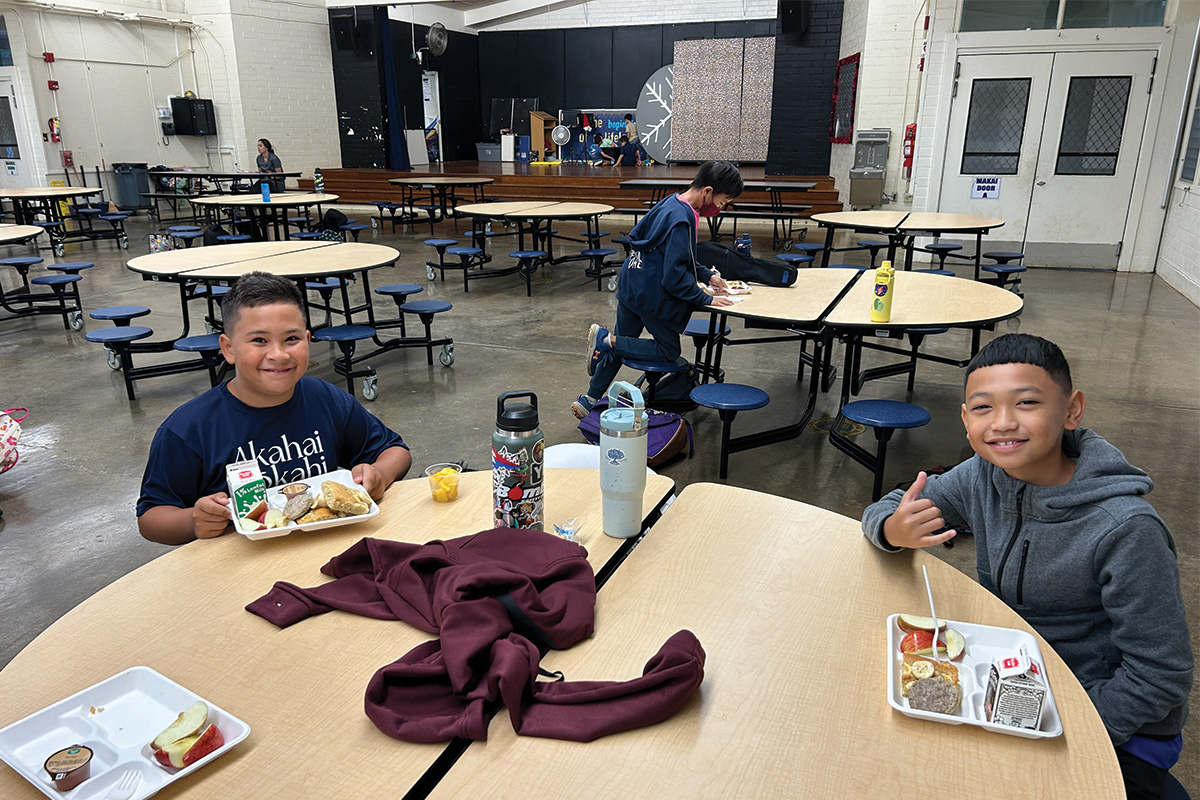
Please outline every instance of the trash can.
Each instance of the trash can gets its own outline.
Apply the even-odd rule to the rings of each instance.
[[[152,204],[151,198],[142,196],[150,192],[150,188],[148,176],[148,165],[144,163],[114,163],[113,168],[115,179],[112,192],[114,201],[121,209],[126,210],[138,208],[149,208]]]

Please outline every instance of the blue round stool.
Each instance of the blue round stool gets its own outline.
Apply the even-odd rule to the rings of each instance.
[[[390,284],[374,288],[375,293],[392,298],[398,308],[406,302],[408,296],[423,292],[424,287],[416,284]],[[402,339],[406,334],[405,317],[401,312],[396,319],[381,323],[377,322],[377,327],[392,327],[398,325]]]
[[[806,254],[813,255],[824,250],[825,246],[823,243],[809,242],[797,242],[792,245],[792,250],[798,250]]]
[[[222,244],[229,244],[247,242],[251,241],[252,237],[250,235],[242,234],[226,234],[217,236],[217,241]]]
[[[623,359],[623,365],[631,369],[642,372],[646,384],[645,399],[645,405],[651,408],[656,388],[661,379],[666,375],[686,370],[690,366],[684,361],[677,360],[673,362],[650,361],[634,359]],[[643,380],[639,379],[639,386]]]
[[[696,355],[694,362],[697,372],[702,375],[709,375],[715,381],[719,382],[723,380],[723,371],[717,375],[710,375],[710,366],[703,356],[703,350],[709,343],[710,323],[708,319],[693,319],[688,322],[683,333],[687,336],[691,337],[696,348]],[[730,335],[732,330],[729,325],[724,325],[722,330],[717,331],[713,344],[724,337]]]
[[[802,265],[811,264],[816,258],[812,255],[801,253],[797,253],[788,252],[784,253],[776,254],[775,258],[798,268]]]
[[[339,226],[339,230],[351,233],[355,242],[359,241],[360,232],[371,228],[371,225],[363,223],[349,223]]]
[[[875,268],[875,262],[879,252],[883,249],[889,247],[890,242],[877,240],[861,240],[856,242],[860,248],[868,249],[870,252],[871,269]]]
[[[81,309],[81,302],[76,284],[83,279],[79,274],[54,274],[34,277],[30,284],[50,287],[58,301],[65,329],[82,330],[84,325]],[[67,300],[72,300],[73,307],[68,309]]]
[[[225,374],[232,366],[225,363],[221,353],[218,333],[185,337],[177,340],[173,344],[173,349],[183,352],[198,352],[209,373],[210,385],[214,387],[218,385]]]
[[[342,352],[342,359],[335,359],[334,365],[335,371],[346,376],[349,394],[353,395],[353,378],[363,376],[362,395],[365,400],[375,400],[378,394],[375,370],[371,366],[358,372],[352,369],[353,356],[357,341],[375,337],[376,331],[372,327],[360,325],[342,325],[322,328],[313,332],[312,337],[317,340],[335,343]]]
[[[85,336],[86,341],[103,344],[108,352],[108,364],[113,370],[121,370],[130,402],[136,399],[130,374],[133,367],[130,352],[130,344],[134,341],[152,336],[152,329],[142,326],[126,326],[105,328],[87,332]]]
[[[290,233],[288,237],[291,240],[317,240],[321,238],[321,232],[315,231],[302,231],[294,233]]]
[[[426,272],[428,280],[435,280],[440,270],[442,282],[445,278],[444,270],[446,269],[445,258],[447,248],[452,247],[458,244],[457,239],[435,238],[424,240],[423,244],[435,248],[438,254],[438,260],[436,264],[430,261],[426,261]]]
[[[54,264],[47,265],[48,270],[59,272],[70,275],[79,275],[81,271],[92,268],[96,265],[93,262],[80,261],[76,262],[61,262]]]
[[[18,269],[23,267],[27,269],[28,267],[45,262],[43,258],[34,256],[20,256],[0,259],[0,265],[16,267]]]
[[[939,258],[939,268],[944,269],[948,254],[962,249],[962,245],[950,243],[944,243],[936,242],[925,246],[925,250],[934,254]]]
[[[433,342],[431,327],[435,315],[451,310],[453,306],[450,302],[437,300],[419,300],[404,303],[398,306],[400,312],[404,314],[413,314],[417,316],[424,328],[426,342]],[[452,343],[448,343],[443,346],[439,359],[443,366],[450,366],[454,360]],[[427,344],[427,362],[431,367],[433,363],[433,344]]]
[[[182,241],[184,245],[184,249],[189,249],[195,240],[203,238],[203,232],[199,231],[183,231],[169,234],[173,238]]]
[[[509,256],[518,260],[518,272],[525,279],[527,290],[527,297],[532,297],[531,287],[532,275],[536,270],[541,259],[547,255],[545,251],[537,250],[519,250],[510,252]]]
[[[920,427],[930,422],[931,417],[928,411],[917,405],[897,401],[877,399],[854,401],[846,404],[841,408],[830,432],[831,443],[874,473],[872,503],[882,496],[882,489],[887,445],[895,429]],[[838,433],[843,418],[874,428],[877,448],[875,455]]]
[[[585,271],[585,275],[589,277],[595,277],[597,281],[597,290],[600,291],[604,288],[603,277],[610,277],[608,284],[609,291],[615,291],[617,287],[616,274],[619,267],[605,267],[604,259],[617,253],[617,249],[609,248],[589,248],[581,251],[581,255],[589,259],[592,263]]]
[[[730,437],[732,422],[739,411],[758,409],[769,404],[769,395],[764,391],[756,387],[733,383],[711,383],[698,386],[692,389],[690,395],[692,400],[700,405],[717,410],[722,426],[719,472],[719,477],[724,480],[727,476],[728,457],[730,450]]]
[[[168,234],[180,233],[197,232],[201,231],[200,226],[190,225],[176,225],[174,226],[170,226],[166,229]]]
[[[150,311],[149,307],[130,305],[106,307],[93,310],[88,314],[92,319],[112,321],[119,327],[128,326],[131,319],[148,315]]]

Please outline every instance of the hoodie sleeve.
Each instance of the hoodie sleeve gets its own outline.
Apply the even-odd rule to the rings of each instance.
[[[1177,559],[1167,529],[1152,515],[1137,515],[1118,526],[1097,544],[1094,570],[1101,592],[1102,605],[1112,624],[1112,644],[1121,652],[1121,662],[1110,678],[1089,686],[1087,690],[1115,744],[1122,744],[1145,725],[1158,722],[1187,701],[1192,682],[1194,662],[1180,588]]]
[[[665,240],[662,279],[663,289],[670,294],[696,307],[711,305],[712,298],[697,285],[697,276],[693,269],[693,251],[692,232],[690,226],[685,223],[673,225]]]
[[[954,527],[969,522],[967,511],[971,485],[979,479],[975,458],[958,465],[944,474],[928,476],[926,485],[920,497],[931,499],[941,511],[947,526]],[[891,546],[884,536],[883,525],[898,507],[905,492],[900,489],[895,489],[864,510],[862,524],[863,533],[874,545],[887,552],[897,552],[905,548]]]

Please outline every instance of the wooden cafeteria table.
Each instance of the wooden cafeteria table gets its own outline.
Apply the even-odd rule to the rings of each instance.
[[[336,203],[339,199],[339,195],[310,193],[272,193],[269,201],[264,201],[261,194],[242,194],[214,195],[194,198],[190,201],[196,206],[220,208],[225,207],[233,207],[242,208],[261,232],[262,238],[266,238],[268,226],[273,228],[275,239],[280,241],[288,239],[289,225],[286,214],[286,209],[316,206],[319,212],[322,204]],[[280,229],[282,221],[282,237]]]
[[[458,214],[488,219],[503,219],[518,222],[518,250],[525,250],[525,236],[527,232],[533,237],[534,249],[544,250],[547,254],[546,263],[556,264],[588,257],[580,256],[566,256],[556,259],[553,255],[553,234],[546,233],[544,223],[550,220],[581,220],[585,222],[586,231],[582,240],[564,236],[559,238],[570,241],[583,242],[587,247],[598,246],[599,217],[612,211],[614,207],[601,203],[529,201],[523,202],[483,203],[460,206],[454,211]]]
[[[79,223],[75,229],[67,230],[65,220],[59,205],[60,201],[75,201],[101,192],[100,188],[74,187],[30,187],[0,190],[0,200],[8,200],[12,203],[15,222],[20,226],[31,225],[40,214],[48,222],[58,222],[63,224],[47,229],[50,246],[56,256],[62,257],[65,242],[74,239],[112,239],[125,250],[129,244],[121,222],[113,222],[111,230],[93,230],[90,216],[85,218],[72,212],[71,216]]]
[[[966,576],[923,550],[886,555],[863,538],[857,521],[807,504],[729,486],[701,483],[686,487],[598,595],[596,635],[566,651],[551,653],[542,664],[574,681],[639,675],[646,658],[676,630],[690,629],[707,653],[704,682],[683,710],[663,723],[582,743],[515,736],[502,711],[490,728],[488,741],[472,743],[428,797],[433,798],[744,798],[792,800],[838,798],[874,800],[930,793],[970,799],[1057,797],[1114,800],[1125,797],[1114,750],[1090,699],[1059,657],[1039,640],[1064,732],[1058,738],[1026,739],[989,732],[971,725],[952,726],[905,717],[888,705],[886,616],[896,612],[923,613],[927,606],[921,566],[927,566],[940,617],[959,621],[1031,630],[1017,614]]]
[[[27,225],[0,224],[0,245],[15,244],[22,243],[33,239],[43,233],[43,229],[39,227]]]
[[[347,526],[256,541],[235,533],[178,547],[96,593],[49,627],[0,671],[0,727],[135,665],[147,665],[250,724],[250,737],[194,774],[161,790],[159,798],[399,798],[445,750],[444,744],[414,744],[391,739],[376,729],[363,712],[365,687],[374,672],[433,636],[402,623],[375,620],[334,611],[281,630],[242,609],[281,580],[308,587],[325,581],[318,568],[365,536],[413,542],[458,537],[491,528],[491,472],[463,473],[457,502],[434,504],[425,478],[402,481],[389,488],[376,518]],[[615,540],[601,533],[601,501],[596,470],[551,469],[546,471],[546,525],[576,517],[582,524],[578,534],[597,572],[630,540]],[[0,765],[0,796],[10,800],[43,796],[12,769]],[[672,491],[673,481],[663,476],[649,475],[643,512],[650,518]]]
[[[929,212],[849,211],[813,215],[811,219],[827,231],[821,266],[828,267],[830,254],[839,250],[861,250],[861,247],[833,248],[834,231],[841,229],[884,234],[888,237],[889,244],[887,260],[896,263],[896,250],[902,247],[905,251],[905,272],[912,269],[915,237],[922,235],[937,237],[947,233],[973,234],[976,239],[975,253],[970,256],[956,256],[974,261],[974,279],[978,280],[981,266],[982,236],[991,230],[1004,225],[1004,221],[997,218],[966,214]]]
[[[473,191],[473,199],[477,202],[484,199],[484,187],[494,182],[494,178],[478,176],[425,176],[423,177],[397,178],[389,179],[390,184],[400,186],[409,191],[414,187],[425,187],[431,190],[431,199],[438,208],[442,219],[449,219],[451,210],[456,210],[455,205],[454,189],[462,187],[471,187]],[[411,203],[411,194],[404,201]]]

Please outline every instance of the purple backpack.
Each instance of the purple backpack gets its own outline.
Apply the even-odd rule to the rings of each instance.
[[[647,438],[647,466],[654,468],[666,463],[687,449],[687,457],[692,457],[694,449],[690,424],[678,414],[646,408],[649,419]],[[580,421],[578,428],[589,443],[598,444],[600,437],[601,414],[608,408],[608,397],[603,397],[595,404],[587,417]]]

